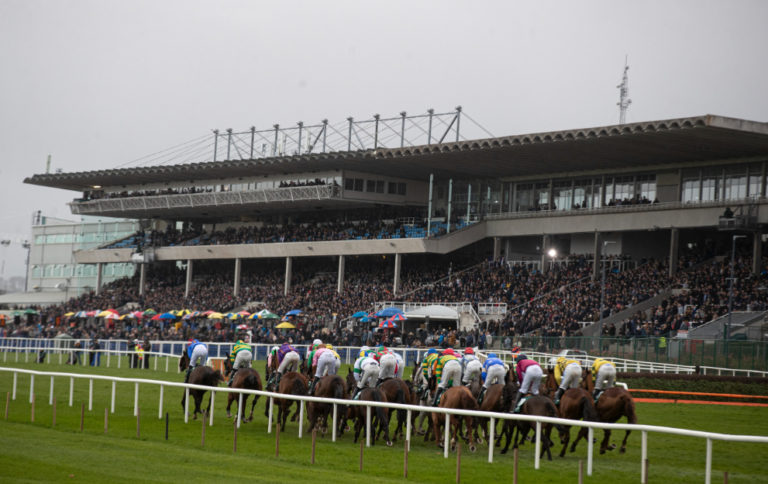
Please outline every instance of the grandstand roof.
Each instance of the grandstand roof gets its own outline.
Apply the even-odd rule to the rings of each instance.
[[[518,135],[504,137],[399,148],[297,155],[246,160],[237,160],[50,174],[38,174],[25,179],[24,183],[81,191],[99,185],[105,187],[160,182],[167,182],[311,172],[327,170],[346,170],[391,176],[392,172],[409,179],[426,179],[432,173],[441,178],[480,178],[519,177],[594,170],[637,169],[645,166],[768,155],[768,123],[711,115],[590,128]]]

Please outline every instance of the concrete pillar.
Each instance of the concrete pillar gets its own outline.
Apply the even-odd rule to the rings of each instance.
[[[344,286],[345,270],[345,256],[341,255],[340,254],[338,263],[337,286],[337,293],[342,294]]]
[[[675,228],[672,228],[670,234],[670,243],[669,266],[669,276],[672,277],[676,274],[678,267],[679,243],[679,229]]]
[[[399,291],[401,272],[402,255],[400,253],[396,253],[395,256],[394,279],[393,282],[393,295],[396,296],[398,295]]]
[[[234,280],[233,294],[235,297],[239,296],[240,289],[241,271],[241,261],[240,257],[235,259]]]
[[[291,289],[292,267],[292,257],[286,257],[285,277],[284,292],[284,296],[286,296],[290,293]]]
[[[548,272],[547,261],[548,254],[547,253],[549,249],[550,241],[550,235],[543,235],[542,239],[540,259],[541,265],[541,272],[544,274]]]
[[[494,237],[493,240],[493,257],[495,261],[500,259],[501,253],[501,245],[502,239],[499,237]]]
[[[102,282],[103,264],[101,263],[97,263],[96,266],[96,281],[95,292],[97,295],[100,294],[101,290]]]
[[[143,263],[141,263],[140,265],[139,263],[140,269],[139,292],[139,296],[143,296],[145,292],[146,280],[146,270],[147,264]]]
[[[185,298],[188,298],[191,290],[192,277],[193,273],[193,260],[189,259],[188,258],[187,263],[186,279],[185,286]]]
[[[753,275],[758,276],[760,275],[762,268],[762,234],[759,230],[753,233],[753,260],[752,271]]]
[[[600,275],[600,271],[602,255],[602,251],[601,236],[599,232],[595,232],[594,238],[593,255],[594,260],[592,274],[592,282],[597,281]]]

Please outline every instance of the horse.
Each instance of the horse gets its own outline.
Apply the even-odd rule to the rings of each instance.
[[[385,397],[387,402],[402,404],[412,404],[411,393],[406,383],[402,379],[394,377],[384,380],[378,387]],[[403,426],[406,421],[407,415],[405,410],[399,409],[397,412],[397,426],[394,433],[395,441],[399,435],[401,438],[403,434]],[[394,409],[388,409],[388,418],[391,419]]]
[[[262,383],[260,375],[255,369],[249,368],[241,368],[236,371],[231,388],[237,388],[255,390],[262,390]],[[249,417],[245,418],[245,411],[249,394],[243,394],[242,401],[242,408],[238,409],[242,417],[243,422],[250,422],[253,418],[254,408],[259,398],[259,395],[254,395]],[[231,418],[230,408],[234,400],[240,396],[237,393],[228,392],[227,417]],[[232,365],[228,358],[224,360],[225,373],[228,377],[233,370]]]
[[[570,388],[563,393],[558,410],[562,418],[575,420],[598,421],[598,415],[592,400],[592,396],[585,389],[580,388]],[[563,426],[559,429],[559,435],[563,447],[560,453],[560,457],[564,457],[570,438],[570,426]],[[574,452],[577,444],[583,438],[587,439],[588,433],[588,427],[581,427],[577,436],[576,440],[572,443],[570,451]],[[549,372],[547,376],[546,383],[547,388],[551,390],[557,387],[553,373]]]
[[[215,387],[221,382],[226,381],[220,371],[214,370],[210,367],[202,365],[196,367],[190,374],[188,383],[198,385],[203,385]],[[197,415],[202,412],[200,407],[206,390],[190,389],[189,394],[194,398],[195,406],[193,414],[193,419],[197,419]],[[179,371],[185,371],[189,366],[189,357],[185,350],[179,362]],[[185,409],[186,399],[186,390],[183,394],[181,404]],[[210,412],[211,400],[209,397],[207,411]]]
[[[347,394],[347,386],[343,378],[336,375],[326,375],[317,382],[315,389],[314,396],[325,398],[345,399]],[[307,402],[307,412],[309,424],[309,433],[317,424],[321,429],[324,436],[327,431],[327,422],[328,416],[333,408],[333,404],[328,404],[317,402]],[[339,434],[343,433],[345,425],[344,419],[340,418],[337,423]],[[347,408],[341,406],[339,414],[343,416]]]
[[[486,392],[483,401],[479,406],[479,410],[483,411],[503,413],[507,411],[503,406],[504,400],[502,395],[506,384],[497,383],[490,386]],[[484,439],[489,438],[488,418],[481,417],[477,417],[477,421],[475,426],[474,437],[478,443],[483,443]],[[479,429],[483,430],[484,438],[479,436]],[[466,387],[471,394],[473,390],[469,387]],[[500,441],[501,434],[497,437]]]
[[[634,401],[630,393],[626,389],[619,387],[612,387],[605,390],[600,394],[595,406],[599,420],[603,422],[611,423],[615,423],[622,417],[626,417],[629,424],[637,424],[637,419]],[[615,450],[616,444],[609,444],[611,429],[604,429],[604,437],[600,447],[600,454],[604,454],[606,450]],[[587,368],[586,374],[583,380],[583,386],[591,396],[594,392],[594,384],[591,373]],[[627,441],[631,430],[626,430],[619,452],[625,454]]]
[[[278,393],[289,395],[306,395],[308,386],[308,381],[306,376],[297,372],[286,372],[281,379],[278,388]],[[281,425],[281,429],[285,429],[287,418],[294,400],[286,399],[276,398],[274,402],[278,407],[277,422]],[[296,422],[300,408],[301,401],[296,400],[296,409],[290,420]]]
[[[520,413],[523,415],[528,415],[552,417],[558,417],[559,415],[557,408],[551,399],[542,395],[532,395],[523,402]],[[505,445],[501,452],[504,455],[508,450],[512,435],[516,431],[513,448],[517,448],[524,443],[530,430],[535,427],[535,424],[525,421],[520,421],[514,422],[506,419],[503,431],[507,438]],[[550,449],[555,445],[551,439],[551,432],[552,424],[542,423],[542,436],[541,440],[542,444],[541,457],[546,453],[548,460],[552,460]],[[511,395],[505,395],[505,401],[505,405],[511,406]],[[555,425],[559,431],[562,427]],[[510,399],[507,404],[506,399]]]
[[[476,401],[467,387],[463,386],[455,386],[448,389],[444,392],[438,405],[439,408],[443,408],[473,410],[477,410],[478,406]],[[472,453],[476,451],[476,447],[473,432],[473,418],[468,415],[464,416],[460,415],[451,415],[449,419],[449,423],[452,427],[451,450],[454,450],[458,439],[461,435],[462,422],[466,425],[467,429],[466,434],[469,438],[464,438],[469,445],[469,449]],[[445,415],[432,412],[432,424],[436,441],[438,447],[443,448],[443,440],[441,439],[440,430],[441,424],[445,422]]]
[[[371,445],[374,445],[378,434],[383,430],[386,441],[386,445],[391,447],[393,444],[389,434],[389,422],[386,409],[378,406],[372,409],[372,420],[371,424],[372,432]],[[366,424],[366,420],[367,410],[365,406],[357,405],[349,405],[347,413],[347,419],[353,419],[355,427],[355,433],[354,442],[357,443],[361,430]],[[364,401],[387,402],[386,398],[378,388],[366,387],[359,393],[359,401]],[[350,392],[351,390],[356,387],[351,387]]]

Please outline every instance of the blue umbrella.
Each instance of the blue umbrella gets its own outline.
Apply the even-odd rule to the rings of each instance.
[[[400,309],[395,307],[389,307],[378,311],[375,315],[375,316],[380,317],[390,317],[395,315],[396,314],[400,314],[404,312]]]
[[[365,311],[358,311],[351,316],[354,318],[362,318],[368,316],[368,313]]]
[[[171,312],[167,312],[162,314],[157,318],[160,319],[176,319],[176,317],[175,315],[170,313]]]
[[[294,309],[294,310],[289,311],[284,315],[289,316],[293,316],[298,315],[302,313],[302,311],[298,309]]]
[[[360,321],[365,323],[368,322],[373,321],[374,318],[367,316],[366,316],[362,318],[361,317]]]

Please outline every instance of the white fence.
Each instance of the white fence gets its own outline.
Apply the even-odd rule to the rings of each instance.
[[[138,416],[140,384],[160,386],[158,413],[158,418],[162,420],[164,387],[186,388],[185,423],[189,422],[189,389],[211,390],[212,394],[209,426],[213,426],[215,394],[220,393],[239,393],[237,427],[241,424],[242,395],[257,395],[269,398],[269,415],[267,433],[271,433],[275,398],[299,400],[299,422],[298,437],[302,439],[304,415],[304,402],[319,402],[333,405],[333,420],[332,441],[336,441],[336,434],[338,415],[338,405],[366,406],[366,445],[370,446],[371,434],[371,407],[407,410],[406,442],[411,442],[411,412],[422,412],[426,407],[393,403],[323,398],[281,394],[262,391],[222,388],[154,380],[52,372],[44,372],[14,368],[0,367],[0,371],[13,373],[12,399],[16,400],[19,373],[30,375],[29,385],[30,405],[33,401],[35,376],[50,376],[49,405],[53,405],[55,377],[70,379],[69,396],[69,406],[73,406],[74,379],[87,379],[89,383],[89,393],[88,410],[93,410],[93,380],[111,381],[111,414],[115,411],[116,382],[134,383],[134,416]],[[768,436],[733,435],[650,425],[615,424],[513,414],[428,407],[428,412],[445,414],[444,457],[448,457],[450,447],[448,422],[451,415],[466,415],[490,419],[488,462],[493,462],[494,448],[494,432],[496,420],[508,420],[536,422],[536,435],[534,459],[534,469],[540,469],[541,439],[541,424],[548,423],[588,428],[587,449],[587,475],[592,475],[594,447],[594,429],[629,430],[641,432],[641,444],[640,481],[646,483],[647,435],[650,432],[706,439],[705,484],[711,483],[713,441],[768,443]]]
[[[58,359],[59,364],[63,364],[73,353],[81,353],[80,357],[100,352],[98,367],[105,359],[107,368],[114,364],[120,369],[122,358],[136,354],[129,340],[101,340],[102,349],[96,350],[87,349],[90,340],[26,338],[6,337],[0,339],[0,351],[4,352],[2,361],[7,362],[9,357],[7,353],[16,353],[13,357],[17,363],[21,359],[26,362],[35,359],[35,354],[39,355],[41,351],[46,353],[45,362],[52,362],[51,358]],[[695,366],[625,359],[609,357],[619,372],[644,372],[674,374],[693,374],[697,371]],[[186,345],[186,341],[151,341],[152,347],[158,351],[144,352],[146,356],[179,357]],[[703,375],[768,377],[768,371],[701,366],[699,370]],[[390,348],[402,355],[407,366],[412,366],[420,360],[428,348]],[[223,358],[228,356],[234,343],[206,342],[210,358]],[[335,346],[334,348],[340,355],[343,363],[353,364],[359,352],[359,347]],[[548,366],[552,358],[557,358],[556,354],[533,351],[525,351],[526,355],[540,363],[544,367]],[[271,344],[257,343],[252,345],[254,360],[266,360]],[[504,361],[511,361],[510,351],[494,350],[486,351],[495,351]],[[309,345],[293,345],[298,350],[305,355]],[[151,358],[153,370],[158,370],[158,358]],[[80,364],[88,366],[90,358],[79,358]],[[81,348],[72,348],[75,341],[80,341]],[[166,359],[164,371],[170,371],[169,363]],[[589,356],[586,363],[591,363],[596,357]]]

